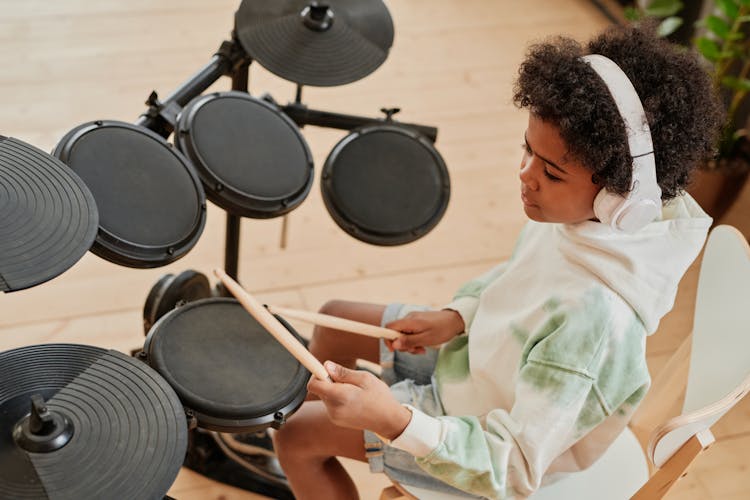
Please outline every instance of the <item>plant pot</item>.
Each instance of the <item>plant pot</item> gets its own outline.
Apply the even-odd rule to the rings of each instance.
[[[750,170],[746,169],[706,169],[700,168],[695,173],[687,190],[699,204],[714,220],[716,225],[734,202],[745,184]]]

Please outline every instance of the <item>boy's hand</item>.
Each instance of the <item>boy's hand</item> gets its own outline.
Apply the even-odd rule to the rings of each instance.
[[[403,318],[389,323],[385,327],[402,332],[401,336],[394,340],[385,340],[387,347],[391,350],[407,351],[413,354],[421,354],[425,352],[424,346],[434,346],[442,344],[450,340],[464,331],[465,327],[463,320],[455,310],[444,309],[439,311],[424,311],[412,312]]]
[[[410,422],[411,412],[395,399],[386,384],[369,372],[348,369],[327,360],[325,366],[334,383],[312,377],[307,386],[308,391],[320,397],[327,409],[331,421],[339,426],[358,429],[368,429],[388,439],[394,439],[399,436]]]

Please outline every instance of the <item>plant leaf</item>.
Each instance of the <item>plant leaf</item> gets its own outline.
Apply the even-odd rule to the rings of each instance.
[[[750,91],[750,79],[733,77],[734,76],[727,76],[722,79],[721,83],[726,86],[735,90],[744,91]]]
[[[730,32],[730,26],[723,19],[713,15],[711,15],[706,18],[706,27],[712,32],[722,39],[726,40]]]
[[[626,19],[632,22],[640,20],[642,16],[640,11],[637,9],[633,7],[626,7],[623,12],[624,15]]]
[[[683,20],[680,18],[675,16],[671,16],[663,20],[659,25],[657,29],[657,34],[662,37],[666,37],[674,32],[683,24]]]
[[[730,21],[734,21],[737,17],[739,13],[739,9],[737,5],[734,0],[716,0],[716,4],[728,19]]]
[[[681,10],[684,6],[682,1],[678,0],[653,0],[644,10],[644,12],[647,16],[660,18],[665,17],[672,16]]]
[[[704,57],[710,61],[715,62],[720,58],[721,51],[715,41],[704,37],[700,37],[696,39],[696,46],[699,51]]]

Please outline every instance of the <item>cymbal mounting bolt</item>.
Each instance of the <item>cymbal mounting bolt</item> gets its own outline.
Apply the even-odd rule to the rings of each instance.
[[[302,10],[300,14],[305,25],[307,27],[312,30],[322,32],[330,29],[334,21],[334,14],[329,5],[315,1],[313,1]]]

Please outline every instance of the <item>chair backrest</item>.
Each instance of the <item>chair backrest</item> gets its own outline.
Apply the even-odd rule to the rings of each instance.
[[[738,230],[730,226],[720,225],[713,229],[709,235],[700,269],[695,307],[691,354],[686,396],[682,414],[663,425],[653,433],[648,452],[649,458],[659,468],[684,444],[693,436],[708,429],[750,390],[750,248],[746,239]]]

